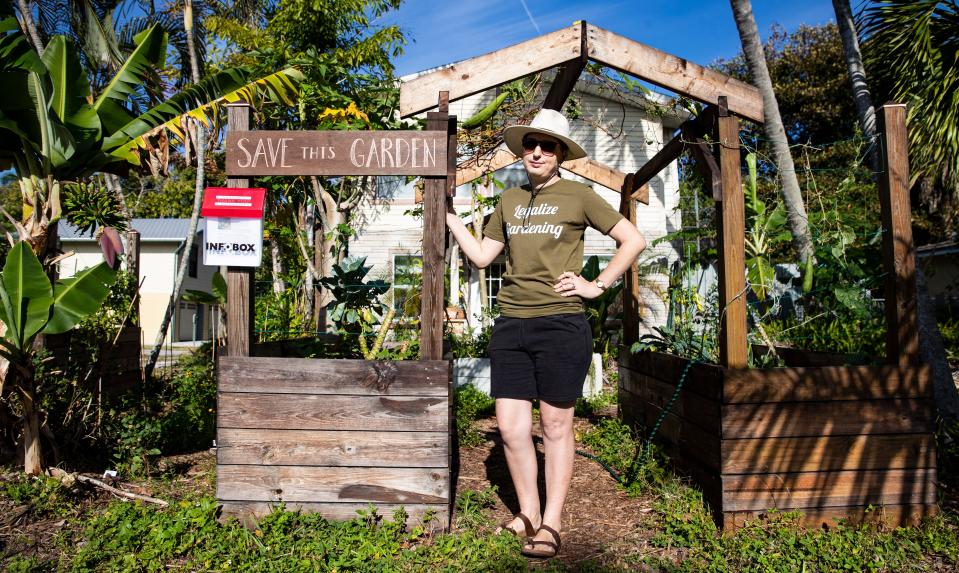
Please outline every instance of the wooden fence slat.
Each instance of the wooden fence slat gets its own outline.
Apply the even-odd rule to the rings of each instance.
[[[706,431],[714,432],[718,438],[720,427],[720,402],[702,397],[697,394],[680,390],[680,394],[673,406],[671,412],[680,417],[693,423]],[[676,388],[675,384],[671,384],[646,375],[631,372],[629,376],[621,377],[620,387],[626,391],[641,397],[646,401],[660,408],[664,408],[672,398]]]
[[[436,104],[436,94],[440,91],[449,91],[451,102],[558,65],[580,56],[581,42],[581,26],[576,24],[551,33],[480,56],[468,59],[438,70],[420,75],[403,83],[400,88],[400,116],[404,118],[434,108]]]
[[[595,61],[705,103],[717,104],[719,97],[726,96],[729,100],[729,109],[738,116],[760,123],[764,120],[762,99],[758,89],[751,85],[721,73],[616,34],[593,25],[587,25],[589,58]]]
[[[225,356],[250,356],[251,346],[254,340],[253,325],[255,315],[254,282],[254,268],[242,267],[228,267],[227,276],[226,332],[227,342]],[[228,134],[233,131],[248,131],[250,127],[252,109],[248,103],[241,101],[228,104]],[[248,188],[251,184],[251,179],[244,177],[228,177],[226,183],[229,188]]]
[[[448,392],[449,366],[447,361],[373,361],[342,359],[328,359],[220,357],[218,370],[219,390],[223,392],[235,392],[309,394],[406,395],[447,397]]]
[[[217,464],[236,465],[250,464],[261,465],[332,466],[449,467],[449,438],[447,432],[395,432],[242,429],[222,428],[217,435]]]
[[[878,120],[883,139],[882,150],[884,169],[878,178],[879,195],[883,233],[882,238],[883,268],[887,274],[885,304],[887,333],[886,340],[887,363],[906,365],[919,363],[918,328],[918,313],[916,289],[915,265],[910,202],[910,182],[906,125],[906,106],[902,104],[886,104],[879,109]]]
[[[346,502],[422,503],[443,504],[448,502],[448,468],[383,468],[268,466],[236,465],[219,465],[217,469],[217,498],[225,501],[298,502]]]
[[[928,367],[868,366],[847,366],[843,367],[807,367],[757,370],[753,369],[726,372],[723,384],[724,404],[798,401],[861,400],[875,399],[920,398],[931,396],[931,382]]]
[[[717,203],[717,239],[719,255],[718,271],[719,281],[718,305],[720,314],[719,339],[719,364],[727,368],[738,369],[747,367],[747,345],[745,259],[745,217],[744,196],[741,183],[739,120],[729,114],[727,96],[719,96],[718,102],[717,134],[722,200]]]
[[[422,519],[427,512],[434,512],[433,529],[442,529],[448,521],[449,504],[379,504],[374,504],[378,515],[383,517],[386,521],[393,521],[394,512],[401,507],[408,513],[407,526],[422,524]],[[282,505],[288,511],[298,511],[306,513],[317,513],[329,520],[349,520],[359,517],[358,511],[368,511],[370,503],[343,503],[289,502]],[[246,521],[250,517],[261,518],[268,515],[278,508],[280,504],[265,502],[225,501],[220,504],[224,515],[236,516]]]
[[[895,470],[816,472],[728,476],[722,477],[723,491],[723,511],[753,511],[774,508],[785,509],[845,506],[935,504],[937,500],[935,483],[937,470],[929,468]]]
[[[217,428],[333,430],[418,431],[438,432],[448,430],[448,399],[435,397],[410,397],[319,395],[241,393],[221,393],[218,399]]]
[[[621,368],[629,371],[652,376],[661,381],[674,385],[678,383],[683,372],[690,361],[680,357],[668,354],[656,352],[648,352],[630,353],[627,348],[620,352],[619,361]],[[722,398],[724,369],[712,364],[695,364],[690,368],[682,392],[692,392],[712,400],[718,401]]]
[[[425,360],[439,360],[442,356],[443,323],[444,309],[445,244],[447,231],[445,221],[448,179],[445,175],[440,177],[426,177],[424,186],[422,255],[423,259],[420,322],[420,339],[421,357]],[[447,130],[449,126],[448,101],[448,92],[440,92],[440,112],[431,112],[427,114],[427,130]]]
[[[931,399],[903,399],[898,400],[841,401],[819,402],[789,402],[727,405],[722,408],[722,435],[723,439],[771,437],[828,436],[935,432],[935,412]]]
[[[882,524],[888,527],[907,526],[916,526],[924,518],[938,514],[938,506],[934,504],[922,505],[888,505],[871,509],[864,506],[856,506],[821,508],[808,508],[803,510],[798,522],[808,528],[835,527],[837,519],[843,519],[850,523],[867,523]],[[743,526],[747,521],[763,517],[768,512],[764,511],[750,512],[726,512],[722,514],[722,527],[727,530]]]
[[[899,434],[889,435],[738,439],[722,441],[722,461],[721,470],[723,474],[760,474],[817,471],[916,468],[935,468],[936,456],[934,439],[931,434]]]

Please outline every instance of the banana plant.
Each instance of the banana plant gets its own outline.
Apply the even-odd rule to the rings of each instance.
[[[758,196],[758,179],[755,153],[749,153],[746,157],[748,176],[744,183],[745,191],[746,223],[747,229],[745,244],[747,276],[753,292],[760,300],[764,300],[775,277],[775,271],[769,257],[770,251],[791,239],[791,234],[787,227],[786,211],[782,203],[778,203],[771,211]]]
[[[37,254],[45,254],[49,226],[59,219],[61,182],[80,180],[97,172],[123,174],[133,166],[139,165],[142,152],[149,147],[149,138],[166,129],[181,137],[180,118],[191,116],[209,125],[215,122],[222,104],[243,98],[251,101],[258,95],[290,103],[297,90],[300,73],[292,68],[257,79],[249,68],[235,68],[221,71],[173,95],[146,112],[136,116],[127,103],[165,64],[168,35],[156,24],[135,36],[135,47],[100,93],[92,93],[87,75],[81,65],[78,50],[65,36],[53,36],[40,56],[22,33],[9,3],[0,5],[0,81],[4,87],[0,92],[0,170],[15,168],[24,202],[24,237]]]
[[[38,335],[59,334],[67,331],[99,309],[116,279],[116,271],[105,262],[82,271],[73,277],[51,283],[39,260],[27,242],[21,240],[13,246],[7,256],[0,279],[0,320],[6,328],[0,340],[0,355],[9,362],[9,370],[4,380],[0,380],[0,396],[5,396],[12,391],[18,392],[23,409],[22,432],[25,473],[38,475],[43,469],[39,429],[40,412],[37,406],[38,400],[34,364],[35,352],[34,341]]]

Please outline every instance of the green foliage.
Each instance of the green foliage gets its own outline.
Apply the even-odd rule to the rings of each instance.
[[[575,416],[587,418],[596,416],[598,412],[600,412],[618,404],[618,397],[615,389],[611,391],[604,390],[599,395],[588,397],[582,397],[577,400],[574,409]]]
[[[760,300],[765,300],[769,288],[775,277],[773,265],[769,258],[771,252],[778,246],[790,242],[792,235],[788,229],[785,208],[782,202],[777,199],[774,209],[768,209],[766,202],[760,199],[757,192],[758,182],[756,159],[755,153],[748,153],[746,159],[748,177],[744,181],[745,193],[746,227],[747,229],[745,247],[747,276],[751,289]]]
[[[483,526],[490,526],[492,521],[485,511],[495,506],[497,495],[497,486],[490,486],[483,490],[475,490],[465,489],[458,492],[455,503],[456,526],[460,529],[476,529]]]
[[[612,333],[605,328],[606,321],[611,318],[616,318],[610,316],[610,308],[623,288],[623,282],[610,286],[598,297],[584,301],[585,313],[591,328],[593,340],[593,350],[598,353],[607,354],[610,350],[609,346]],[[596,280],[601,271],[598,257],[594,255],[588,258],[580,274],[588,281]]]
[[[401,509],[393,514],[394,521],[386,521],[372,506],[350,521],[331,522],[315,514],[302,514],[279,509],[259,520],[251,530],[231,521],[221,525],[217,519],[217,502],[210,497],[178,502],[160,510],[142,505],[118,502],[111,504],[107,510],[88,521],[69,564],[71,571],[163,572],[174,564],[187,570],[285,571],[382,571],[397,572],[430,571],[511,571],[527,566],[518,551],[518,540],[510,536],[481,536],[471,528],[456,534],[430,535],[432,523],[405,525],[406,512]],[[481,502],[486,493],[481,492],[476,496],[468,496],[469,503]]]
[[[931,210],[938,210],[949,228],[953,229],[956,222],[955,206],[959,196],[959,72],[959,6],[953,1],[929,0],[880,0],[866,5],[861,16],[861,33],[864,38],[863,48],[868,74],[875,90],[873,101],[894,101],[907,104],[910,169],[912,176],[924,181],[922,197]]]
[[[847,72],[840,35],[834,23],[817,26],[801,25],[792,33],[777,25],[773,26],[763,47],[768,68],[784,124],[791,142],[826,143],[850,137],[855,134],[857,118]],[[720,60],[714,65],[720,71],[753,84],[744,58],[741,54],[730,60]]]
[[[791,319],[787,320],[772,320],[763,324],[770,337],[774,340],[796,348],[855,356],[864,361],[871,361],[884,355],[886,326],[884,317],[879,311],[868,316],[856,319],[845,316],[836,317],[823,315],[804,320]]]
[[[455,401],[454,405],[458,439],[460,447],[474,447],[486,442],[486,438],[474,427],[474,421],[482,417],[487,417],[494,412],[495,400],[470,384],[456,388],[454,397]]]
[[[642,494],[665,483],[667,474],[657,455],[655,446],[649,446],[642,441],[632,429],[621,421],[616,419],[603,419],[581,437],[582,444],[587,445],[601,462],[618,473],[620,484],[630,496]]]
[[[19,474],[0,484],[0,498],[6,498],[18,505],[27,505],[31,514],[38,517],[51,516],[66,517],[72,513],[72,505],[76,503],[76,492],[64,486],[59,480],[43,476],[30,476]]]
[[[121,231],[126,229],[126,221],[122,214],[118,198],[103,186],[92,183],[79,182],[65,186],[62,203],[68,222],[79,229],[80,234],[93,233],[95,228],[111,227]]]
[[[718,360],[718,316],[716,291],[711,291],[708,297],[703,297],[696,288],[685,283],[684,278],[673,276],[671,280],[667,321],[666,325],[652,328],[653,333],[644,335],[630,348],[631,352],[652,351],[666,352],[694,360],[713,361]]]
[[[354,333],[362,329],[362,325],[374,323],[372,313],[379,313],[384,308],[378,297],[389,289],[389,284],[381,280],[362,282],[372,267],[365,265],[366,257],[348,259],[339,264],[333,265],[333,276],[319,279],[320,283],[332,293],[335,303],[330,306],[330,316],[340,331]]]

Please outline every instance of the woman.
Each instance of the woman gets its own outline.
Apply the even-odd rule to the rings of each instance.
[[[582,300],[595,298],[624,273],[646,246],[641,233],[588,186],[560,178],[559,167],[565,161],[586,157],[584,149],[569,137],[569,121],[558,111],[542,109],[528,126],[514,125],[504,131],[506,146],[523,161],[530,185],[506,190],[488,222],[482,242],[473,236],[454,212],[447,215],[447,224],[465,255],[477,266],[484,269],[507,247],[507,268],[498,297],[501,313],[494,325],[489,348],[491,359],[491,393],[496,400],[496,415],[509,468],[521,511],[502,528],[528,538],[523,555],[549,558],[560,550],[563,508],[570,484],[574,456],[573,405],[582,394],[582,387],[591,362],[592,334],[584,314]],[[614,257],[593,282],[578,276],[583,264],[583,235],[588,225],[621,243]],[[546,503],[542,513],[537,485],[537,459],[532,437],[532,401],[538,398],[545,453]]]

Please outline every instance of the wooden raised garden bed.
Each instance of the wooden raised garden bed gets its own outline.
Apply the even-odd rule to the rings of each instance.
[[[402,504],[414,520],[431,510],[443,528],[448,523],[450,491],[450,367],[448,361],[411,361],[389,362],[250,357],[222,357],[218,366],[217,454],[217,496],[226,514],[241,516],[268,514],[271,507],[283,503],[287,508],[318,512],[330,519],[350,519],[372,502],[387,517]]]
[[[700,485],[718,523],[729,528],[770,509],[802,510],[807,525],[832,524],[832,518],[874,519],[893,524],[906,524],[936,512],[936,462],[934,416],[928,368],[889,366],[836,366],[757,369],[728,369],[709,364],[693,364],[678,397],[657,434],[658,441],[679,467]],[[630,353],[624,347],[620,356],[619,398],[624,421],[651,429],[672,397],[688,360],[659,352]]]

